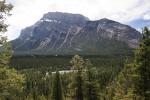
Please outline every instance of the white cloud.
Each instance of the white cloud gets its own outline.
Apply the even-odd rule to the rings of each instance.
[[[17,37],[19,34],[21,29],[22,29],[33,24],[40,19],[43,15],[45,13],[52,11],[56,11],[74,13],[79,13],[84,15],[88,17],[92,20],[95,20],[103,18],[107,18],[118,21],[124,23],[126,23],[139,18],[143,18],[144,14],[149,11],[150,5],[150,1],[148,0],[6,0],[13,3],[14,7],[13,11],[12,12],[13,15],[9,18],[7,22],[11,25],[10,26],[8,29],[7,36],[10,38],[8,39],[13,39]]]
[[[150,20],[150,13],[148,13],[144,15],[143,18],[145,20]]]

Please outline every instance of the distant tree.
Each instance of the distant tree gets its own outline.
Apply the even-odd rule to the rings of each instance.
[[[143,37],[142,41],[141,42],[140,47],[137,49],[136,54],[135,61],[134,65],[136,69],[135,72],[134,83],[135,81],[135,93],[140,96],[143,97],[144,97],[145,100],[149,100],[150,98],[150,30],[146,27],[145,27],[142,33]]]
[[[20,98],[20,95],[19,95],[23,88],[24,78],[24,76],[20,74],[14,69],[10,69],[8,66],[9,60],[11,56],[11,47],[9,43],[7,42],[7,38],[2,36],[2,35],[0,35],[0,44],[1,48],[0,53],[0,99],[5,100],[16,100]],[[4,1],[6,0],[1,0],[0,3],[0,32],[1,34],[4,33],[6,30],[7,32],[7,26],[9,26],[4,23],[5,19],[5,16],[9,15],[9,11],[12,9],[12,5],[10,4],[8,4]]]
[[[84,67],[84,62],[83,58],[78,55],[75,55],[70,62],[72,66],[71,69],[76,70],[82,70]]]
[[[54,100],[64,100],[63,89],[62,90],[61,78],[59,72],[60,71],[56,71],[55,77],[54,78],[53,82],[52,86],[53,84],[52,89],[52,94],[51,99]]]

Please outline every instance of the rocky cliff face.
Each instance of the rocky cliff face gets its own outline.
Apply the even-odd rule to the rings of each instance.
[[[123,53],[128,52],[129,48],[129,47],[134,48],[136,48],[141,37],[141,34],[137,31],[129,26],[107,19],[102,19],[95,21],[91,21],[86,17],[82,15],[76,14],[65,13],[57,12],[51,12],[44,15],[43,18],[33,25],[22,30],[20,37],[12,42],[13,43],[13,47],[16,53],[28,53],[26,52],[33,54],[33,53],[38,54],[38,53],[43,54],[77,54],[75,53],[82,54],[112,54]]]

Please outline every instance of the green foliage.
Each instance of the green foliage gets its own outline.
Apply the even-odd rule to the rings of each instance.
[[[13,98],[15,96],[19,96],[19,93],[21,93],[23,89],[24,80],[24,76],[20,74],[19,75],[15,69],[10,69],[6,67],[2,67],[4,68],[0,68],[0,99],[1,97],[4,98]]]
[[[83,79],[81,75],[82,74],[81,71],[77,71],[77,73],[75,74],[77,74],[75,78],[75,87],[76,85],[75,92],[75,97],[76,99],[74,100],[83,100]]]
[[[1,42],[3,46],[3,50],[0,53],[0,99],[10,99],[11,97],[11,100],[15,100],[20,98],[22,90],[23,90],[23,86],[25,78],[24,75],[19,74],[15,69],[10,69],[8,66],[9,60],[11,56],[11,47],[9,43],[7,42],[6,38],[2,37],[1,38]]]
[[[9,26],[4,23],[4,22],[6,15],[9,15],[10,10],[14,7],[10,4],[7,4],[5,0],[1,0],[0,3],[0,14],[1,12],[0,17],[0,32],[4,32],[7,31],[7,26]],[[1,41],[0,40],[0,42],[1,42]]]
[[[0,53],[0,65],[3,66],[8,66],[10,59],[12,55],[11,49],[12,51],[10,43],[8,43],[6,38],[4,36],[3,38],[2,36],[1,41],[4,41],[2,42],[3,48],[2,46],[3,49]]]
[[[137,50],[136,52],[135,63],[134,62],[136,69],[135,68],[135,73],[136,77],[132,78],[134,79],[135,87],[135,93],[140,96],[145,98],[145,100],[149,100],[150,96],[150,84],[149,86],[150,82],[150,31],[146,26],[143,31],[143,40],[141,42],[140,46]]]
[[[7,38],[2,36],[1,34],[0,36],[0,47],[1,45],[0,49],[1,47],[0,54],[0,66],[4,66],[9,63],[8,62],[8,61],[11,56],[11,47],[9,43],[7,42]],[[10,4],[8,4],[4,1],[6,0],[1,0],[0,3],[0,33],[6,32],[7,30],[7,26],[9,26],[4,23],[4,22],[6,18],[5,18],[8,14],[9,16],[9,13],[13,6]]]
[[[101,70],[103,71],[101,72],[95,68],[93,66],[89,60],[85,60],[79,56],[77,55],[75,55],[71,61],[71,63],[74,69],[75,69],[73,75],[74,73],[73,77],[72,88],[75,90],[73,91],[72,92],[74,96],[72,97],[75,98],[77,100],[84,100],[82,99],[91,100],[99,100],[100,94],[100,88],[101,88],[101,92],[105,89],[103,88],[102,87],[107,85],[107,84],[111,79],[112,72],[110,71],[109,75],[108,73],[104,73],[102,74],[102,73],[104,70],[105,69]],[[108,79],[103,78],[106,76],[104,75],[108,75],[110,76],[106,78]],[[99,75],[99,71],[100,73],[101,75]],[[117,71],[116,74],[118,73]],[[102,83],[104,84],[101,84]]]
[[[35,70],[23,70],[22,73],[24,73],[26,77],[25,86],[24,85],[23,95],[29,97],[31,97],[31,95],[34,100],[38,99],[42,96],[44,96],[46,98],[50,98],[51,90],[51,81],[52,83],[51,78],[51,72],[47,72],[46,70],[46,72],[42,72]]]
[[[135,54],[135,56],[136,54],[134,63],[130,64],[126,64],[125,62],[125,66],[124,68],[120,73],[116,79],[109,85],[104,98],[110,100],[108,99],[115,100],[149,100],[150,96],[150,61],[150,31],[145,27],[143,31],[143,38],[141,42],[140,47],[136,50]]]
[[[84,92],[85,90],[85,96],[86,100],[99,100],[99,86],[97,78],[97,71],[96,70],[88,59],[85,61],[86,72],[85,70],[85,77],[84,75],[85,79],[84,78],[85,82],[83,83],[85,83],[84,88],[85,86]]]
[[[128,64],[126,63],[123,69],[119,74],[117,78],[112,82],[108,88],[107,95],[105,95],[105,98],[108,98],[106,99],[110,98],[114,100],[135,100],[133,99],[139,100],[138,97],[134,94],[133,85],[134,87],[133,80],[132,81],[133,74],[135,69],[134,69],[132,64]]]
[[[76,98],[77,95],[76,95],[78,86],[81,86],[81,88],[79,88],[81,94],[82,93],[83,97],[85,100],[91,96],[88,95],[88,89],[90,89],[91,88],[91,94],[93,99],[93,98],[102,97],[103,94],[107,85],[116,77],[122,68],[124,59],[118,57],[118,58],[114,58],[114,57],[97,56],[97,57],[94,56],[84,56],[84,58],[87,58],[90,59],[92,61],[93,65],[91,63],[89,60],[85,60],[82,57],[79,56],[76,56],[78,60],[78,62],[75,59],[72,62],[75,62],[71,64],[75,64],[78,63],[78,67],[74,66],[74,68],[71,69],[76,69],[74,72],[69,72],[69,73],[60,74],[61,78],[62,87],[63,87],[64,99],[66,99],[66,100],[74,100]],[[28,98],[31,98],[31,100],[39,100],[41,96],[47,99],[47,100],[52,100],[50,99],[52,94],[52,80],[55,77],[55,75],[51,75],[51,71],[54,71],[55,72],[55,69],[57,69],[58,68],[59,70],[65,70],[66,69],[66,66],[71,66],[69,64],[67,64],[67,61],[69,62],[70,57],[15,57],[15,59],[13,57],[15,65],[20,64],[18,66],[22,66],[19,68],[21,73],[24,73],[26,77],[25,86],[24,85],[23,94],[22,98],[24,98],[28,100]],[[93,80],[90,82],[88,81],[88,78],[89,76],[88,73],[90,72],[90,77],[92,77],[91,80]],[[78,74],[77,68],[80,70],[80,74]],[[50,66],[53,66],[53,68],[51,69],[51,67]],[[29,65],[29,67],[24,67]],[[82,62],[82,63],[78,63],[78,62]],[[77,75],[79,75],[77,79]],[[79,58],[82,60],[79,60]],[[62,67],[60,67],[60,64]],[[80,67],[80,65],[83,67]],[[17,64],[15,64],[17,62]],[[42,63],[42,65],[40,65]],[[40,65],[39,67],[38,65]],[[36,66],[38,66],[37,68]],[[69,69],[68,67],[67,69]],[[45,67],[46,64],[46,67]],[[48,65],[49,65],[49,68]]]
[[[59,70],[69,70],[70,68],[70,64],[69,62],[72,56],[56,56],[58,57],[50,56],[13,56],[10,60],[10,64],[8,64],[18,70],[29,69],[38,69],[40,71],[45,71],[43,70],[52,71],[56,71],[56,69]],[[89,59],[96,68],[103,70],[108,69],[106,68],[110,69],[110,67],[118,69],[120,68],[121,69],[123,65],[124,61],[124,57],[118,56],[84,56],[85,59]],[[129,58],[132,59],[132,57]]]
[[[70,62],[72,66],[72,69],[75,70],[82,70],[84,66],[84,61],[79,55],[75,55]]]
[[[1,48],[0,55],[0,99],[5,100],[18,100],[20,99],[23,88],[24,80],[25,79],[23,75],[19,74],[15,69],[10,69],[8,66],[9,60],[11,56],[11,47],[9,43],[7,42],[7,38],[0,35],[0,44]],[[0,33],[7,31],[7,26],[9,26],[4,23],[5,17],[7,15],[9,15],[9,11],[12,9],[12,5],[10,4],[8,4],[4,1],[6,0],[1,0],[0,3]]]
[[[62,87],[61,80],[59,72],[60,71],[56,71],[56,72],[53,82],[52,93],[52,97],[51,95],[52,100],[64,100],[63,91]]]
[[[39,100],[48,100],[44,97],[46,96],[43,96],[43,95],[39,97]]]
[[[11,66],[12,66],[17,69],[19,70],[28,69],[37,69],[41,71],[46,71],[44,70],[51,71],[56,71],[56,69],[62,70],[71,68],[68,66],[70,65],[69,62],[71,58],[71,57],[66,56],[62,56],[61,58],[61,56],[57,57],[53,56],[14,56],[11,58],[10,65]]]
[[[74,71],[75,76],[74,77],[74,84],[73,82],[74,86],[73,88],[75,88],[75,100],[83,100],[83,80],[82,73],[84,66],[84,61],[80,56],[76,55],[72,58],[72,59],[70,63],[72,64],[72,68]]]

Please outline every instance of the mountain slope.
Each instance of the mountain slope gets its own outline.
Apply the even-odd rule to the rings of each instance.
[[[13,46],[14,49],[16,54],[68,54],[66,55],[75,54],[83,54],[92,55],[111,54],[125,54],[131,50],[130,47],[132,48],[136,48],[141,37],[141,34],[137,31],[129,26],[107,19],[102,19],[95,21],[91,21],[86,17],[82,15],[76,14],[65,13],[57,12],[50,12],[46,14],[40,20],[32,26],[28,27],[23,30],[22,31],[20,37],[12,42]]]

